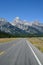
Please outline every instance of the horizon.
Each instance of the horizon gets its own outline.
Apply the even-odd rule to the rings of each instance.
[[[43,13],[42,15],[43,11],[43,1],[41,0],[34,0],[36,1],[32,0],[20,0],[22,1],[18,0],[0,0],[0,18],[4,18],[8,20],[10,22],[12,22],[14,18],[18,16],[18,18],[19,16],[21,20],[26,20],[30,22],[36,20],[37,20],[41,23],[43,23]]]

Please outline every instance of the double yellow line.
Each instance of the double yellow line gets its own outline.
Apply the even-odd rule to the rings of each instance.
[[[5,51],[0,51],[0,56],[6,53],[5,52]],[[16,44],[14,44],[11,46],[16,46]]]
[[[0,55],[2,55],[6,52],[5,51],[1,51],[3,52],[0,52]]]

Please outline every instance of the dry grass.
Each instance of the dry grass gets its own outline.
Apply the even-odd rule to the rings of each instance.
[[[43,52],[43,39],[41,38],[36,38],[38,37],[34,38],[29,38],[28,40],[34,45],[42,52]]]
[[[8,42],[16,39],[17,38],[0,38],[0,43]]]

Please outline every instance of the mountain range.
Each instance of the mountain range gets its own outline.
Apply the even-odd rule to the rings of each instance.
[[[30,36],[35,34],[36,35],[43,35],[43,23],[39,23],[39,21],[38,20],[31,22],[29,22],[25,20],[24,21],[22,20],[18,17],[16,17],[12,22],[8,22],[5,18],[0,18],[0,32],[2,32],[13,35],[14,36]]]

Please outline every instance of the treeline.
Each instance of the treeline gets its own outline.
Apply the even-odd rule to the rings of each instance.
[[[43,34],[24,34],[20,33],[20,34],[15,33],[14,35],[8,33],[2,32],[0,30],[0,38],[7,38],[18,37],[24,37],[22,38],[31,37],[43,37]]]
[[[0,30],[0,38],[9,38],[14,36],[8,33],[2,32]]]
[[[22,35],[21,33],[20,35],[16,35],[13,37],[20,37],[24,38],[29,37],[43,37],[43,34],[38,35],[40,34],[24,34]]]

